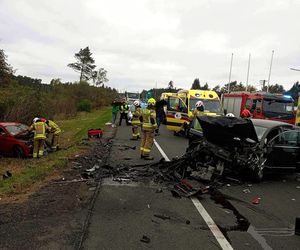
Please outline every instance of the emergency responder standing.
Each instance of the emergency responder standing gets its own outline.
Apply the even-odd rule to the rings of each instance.
[[[46,138],[46,133],[47,125],[38,118],[34,118],[33,120],[33,124],[28,128],[28,131],[34,131],[34,141],[33,154],[33,158],[38,158],[44,155],[44,142]]]
[[[134,111],[133,109],[132,114],[133,116],[131,121],[132,127],[132,136],[131,140],[138,140],[140,137],[139,128],[141,124],[140,121],[141,111],[140,102],[137,100],[135,100],[133,104],[134,108]]]
[[[160,124],[164,121],[166,116],[164,110],[164,106],[168,105],[167,104],[167,102],[163,99],[157,102],[156,103],[155,107],[156,115],[156,119],[157,127],[155,131],[155,135],[159,135],[159,130]]]
[[[57,124],[51,120],[46,120],[46,124],[48,127],[49,135],[51,139],[51,147],[52,151],[56,151],[59,145],[58,143],[61,130]]]
[[[153,156],[150,156],[150,152],[153,144],[154,136],[154,132],[156,128],[156,119],[155,104],[156,102],[154,98],[150,98],[147,103],[147,108],[142,109],[140,119],[142,127],[142,137],[140,149],[141,153],[141,158],[145,159],[146,160],[154,160]]]
[[[249,112],[250,107],[246,105],[244,109],[241,114],[241,118],[250,118],[252,115],[250,111]]]
[[[202,101],[197,101],[195,105],[195,108],[194,113],[193,111],[194,116],[200,116],[204,114],[204,105]]]
[[[119,126],[121,126],[122,121],[125,117],[126,124],[127,126],[129,125],[128,118],[129,107],[126,101],[125,101],[121,104],[120,109],[120,115]]]

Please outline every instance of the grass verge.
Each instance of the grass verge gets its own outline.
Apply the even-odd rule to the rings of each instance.
[[[90,113],[80,113],[76,118],[68,120],[57,121],[58,124],[63,131],[60,138],[60,145],[63,149],[57,152],[49,154],[49,155],[39,159],[23,159],[1,158],[0,169],[0,173],[4,173],[8,170],[13,173],[12,177],[3,181],[0,175],[0,196],[9,194],[22,192],[26,189],[29,189],[34,184],[42,181],[57,170],[64,169],[68,164],[67,158],[78,153],[81,150],[78,144],[82,139],[87,137],[87,130],[91,128],[104,128],[104,124],[111,119],[111,115],[110,108],[102,108],[104,109],[94,111]]]

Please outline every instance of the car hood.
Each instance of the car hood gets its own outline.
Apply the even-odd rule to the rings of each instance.
[[[223,117],[202,116],[198,116],[197,118],[201,126],[202,130],[204,136],[208,141],[218,145],[231,146],[236,145],[236,137],[243,141],[247,139],[247,138],[252,140],[258,143],[259,141],[256,134],[252,121],[248,119]]]

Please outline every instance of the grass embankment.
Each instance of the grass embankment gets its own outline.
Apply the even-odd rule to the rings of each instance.
[[[104,128],[104,124],[110,120],[111,114],[109,107],[103,109],[94,111],[90,113],[81,113],[75,119],[56,121],[57,123],[63,131],[60,138],[60,146],[62,149],[54,153],[50,153],[49,155],[39,159],[24,159],[2,158],[0,160],[0,195],[15,193],[19,193],[29,188],[34,184],[38,183],[44,180],[45,178],[66,167],[68,162],[67,158],[78,153],[83,149],[79,147],[79,143],[83,138],[87,138],[87,130],[91,128]],[[8,169],[14,175],[10,178],[2,181],[2,173],[5,173]]]

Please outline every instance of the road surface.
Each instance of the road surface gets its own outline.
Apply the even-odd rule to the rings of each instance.
[[[296,180],[294,176],[271,176],[259,184],[249,183],[241,185],[227,184],[220,190],[227,198],[230,204],[213,200],[210,195],[203,195],[200,199],[174,198],[166,188],[153,183],[136,183],[120,184],[108,179],[104,180],[97,198],[83,245],[83,249],[228,249],[300,249],[300,236],[294,236],[294,226],[296,217],[300,215],[300,182]],[[173,136],[171,132],[162,127],[160,135],[155,138],[156,142],[151,153],[158,160],[163,157],[171,159],[184,154],[188,143],[186,138]],[[113,145],[120,145],[124,144],[137,146],[137,150],[120,151],[114,146],[111,155],[111,164],[124,161],[134,164],[145,162],[139,158],[139,142],[129,140],[131,127],[121,126],[118,130]],[[256,197],[261,197],[260,204],[254,206],[251,201]],[[243,228],[243,220],[248,220],[250,224],[249,228]],[[148,237],[151,241],[146,243],[139,240],[144,236]],[[154,215],[164,215],[171,218],[163,220]],[[243,193],[244,189],[249,189],[251,193]],[[163,192],[156,192],[161,188]]]

